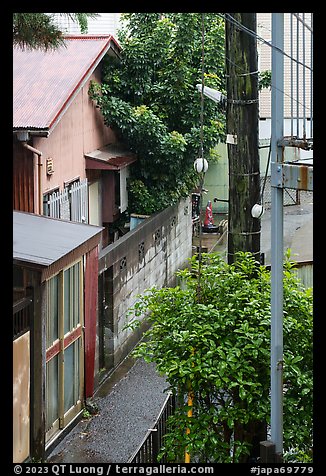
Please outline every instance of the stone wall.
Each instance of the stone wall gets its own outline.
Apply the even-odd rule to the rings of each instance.
[[[104,368],[108,371],[116,367],[132,349],[139,340],[143,332],[148,326],[144,318],[139,329],[133,331],[125,328],[132,318],[127,311],[136,303],[138,294],[142,294],[146,289],[153,287],[173,286],[175,282],[175,272],[179,269],[185,267],[192,252],[192,230],[191,203],[190,198],[180,202],[149,218],[118,240],[100,251],[99,258],[99,309],[97,369]]]

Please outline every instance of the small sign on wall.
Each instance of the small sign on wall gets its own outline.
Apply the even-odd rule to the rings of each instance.
[[[46,171],[47,175],[52,175],[54,172],[54,167],[53,160],[52,158],[48,158],[47,160],[46,158]]]
[[[236,145],[237,143],[237,135],[235,134],[227,134],[226,141],[227,144],[231,144]]]

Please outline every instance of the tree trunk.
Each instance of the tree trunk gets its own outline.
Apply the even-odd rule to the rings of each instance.
[[[256,32],[256,13],[231,13],[226,15],[226,62],[227,84],[227,134],[232,135],[227,138],[228,145],[229,171],[229,212],[228,235],[228,264],[234,263],[236,251],[251,251],[259,262],[260,258],[260,218],[252,218],[251,211],[254,204],[260,201],[260,174],[258,140],[259,136],[258,121],[258,66],[256,40],[253,36],[234,25],[230,16],[252,31]]]

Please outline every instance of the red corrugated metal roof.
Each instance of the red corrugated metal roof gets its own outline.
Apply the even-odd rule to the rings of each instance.
[[[112,35],[66,35],[66,46],[53,51],[27,50],[23,51],[17,48],[13,50],[13,129],[49,130],[59,119],[69,102],[94,70],[98,63],[110,47],[121,49]]]

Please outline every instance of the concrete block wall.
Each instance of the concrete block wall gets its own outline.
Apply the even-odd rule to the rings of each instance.
[[[187,198],[157,214],[147,219],[141,224],[116,242],[101,250],[99,257],[99,273],[100,287],[105,273],[110,272],[112,282],[110,291],[104,290],[103,302],[99,304],[99,333],[103,333],[102,339],[97,339],[102,343],[107,367],[115,368],[139,341],[144,330],[149,327],[144,315],[140,328],[133,331],[124,327],[134,318],[130,313],[130,309],[137,301],[139,294],[143,294],[145,290],[155,286],[159,288],[165,286],[172,286],[176,284],[175,274],[177,270],[186,267],[192,252],[192,233],[191,200]],[[110,314],[108,319],[103,318],[104,309],[108,309]]]

